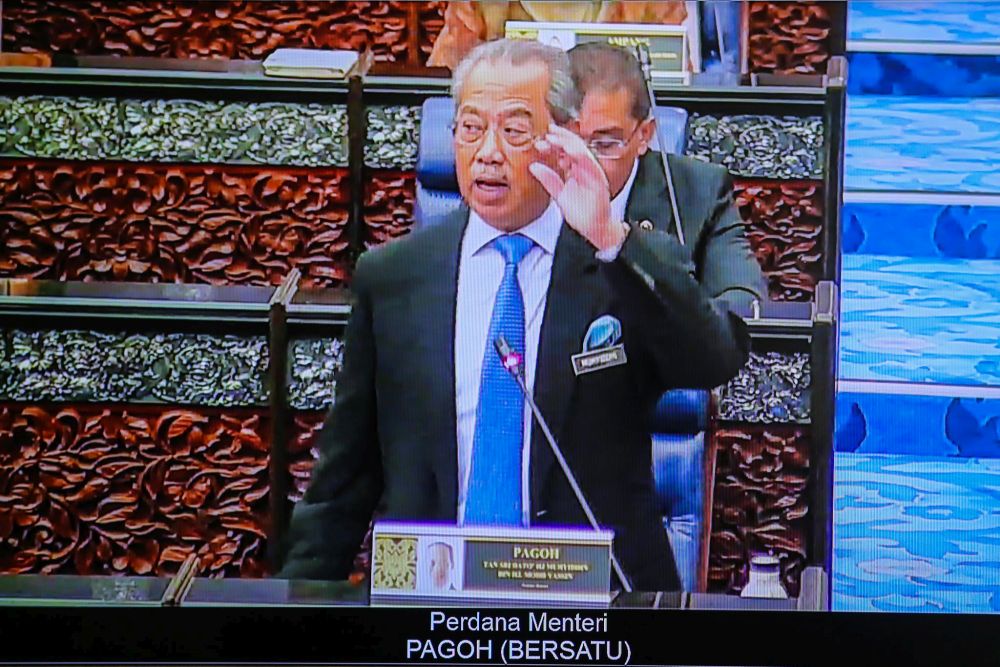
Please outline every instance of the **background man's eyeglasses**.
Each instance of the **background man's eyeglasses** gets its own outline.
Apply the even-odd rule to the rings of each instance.
[[[642,125],[640,122],[626,139],[609,138],[605,137],[593,139],[587,142],[587,146],[594,155],[599,158],[610,159],[621,159],[624,155],[629,144]]]

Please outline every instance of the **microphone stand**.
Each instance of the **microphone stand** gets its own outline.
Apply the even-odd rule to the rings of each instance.
[[[686,245],[674,184],[668,158],[665,153],[667,146],[664,134],[659,122],[655,122],[656,131],[660,150],[661,161],[667,186],[670,204],[678,239],[681,245]],[[651,111],[655,117],[656,102],[652,83],[651,66],[651,59],[647,44],[637,44],[635,48],[637,58],[642,69]]]
[[[596,518],[560,448],[526,385],[520,354],[511,348],[503,336],[499,336],[493,343],[505,368],[514,378],[521,390],[552,451],[591,527],[596,531],[601,530]],[[632,593],[633,590],[616,556],[615,557],[613,544],[610,555],[613,570],[625,593]]]

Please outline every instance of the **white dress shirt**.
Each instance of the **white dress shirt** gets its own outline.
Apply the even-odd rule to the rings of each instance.
[[[611,201],[612,221],[626,221],[625,215],[630,194],[637,174],[639,161],[637,158],[634,162],[630,175],[622,189]]]
[[[457,288],[455,328],[455,367],[458,461],[458,524],[463,524],[471,463],[482,369],[495,298],[504,273],[505,262],[500,252],[489,244],[504,233],[488,224],[472,210],[462,241]],[[553,202],[540,217],[517,232],[531,238],[535,244],[518,264],[518,280],[525,305],[525,350],[521,350],[524,360],[526,387],[533,393],[539,340],[556,245],[562,226],[562,214]],[[529,407],[525,404],[523,422],[523,441],[521,475],[523,516],[525,525],[530,525],[530,436],[533,422]]]

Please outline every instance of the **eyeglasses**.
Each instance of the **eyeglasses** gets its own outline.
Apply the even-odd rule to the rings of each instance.
[[[588,148],[596,157],[606,159],[622,159],[628,146],[642,125],[640,122],[626,139],[608,138],[599,138],[590,140],[587,144]]]
[[[536,138],[527,119],[518,117],[502,120],[500,126],[498,134],[502,141],[507,145],[514,148],[521,148],[530,145]],[[460,118],[450,126],[457,142],[467,145],[479,143],[486,135],[489,126],[481,119],[474,116]]]

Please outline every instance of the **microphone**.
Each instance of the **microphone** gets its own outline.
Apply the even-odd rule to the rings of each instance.
[[[663,152],[667,150],[667,145],[660,122],[655,124],[659,144],[664,175],[668,188],[669,201],[679,242],[683,245],[686,245],[672,174],[667,157]],[[641,66],[646,86],[646,90],[650,105],[651,114],[657,107],[652,81],[650,53],[647,44],[638,44],[635,48],[635,55]]]
[[[542,431],[551,449],[591,527],[596,531],[601,530],[595,516],[558,444],[526,385],[524,374],[523,359],[522,355],[511,347],[504,336],[500,335],[494,341],[494,346],[504,367],[515,379],[530,409]],[[614,552],[613,544],[610,556],[613,570],[623,589],[627,593],[634,592]]]

